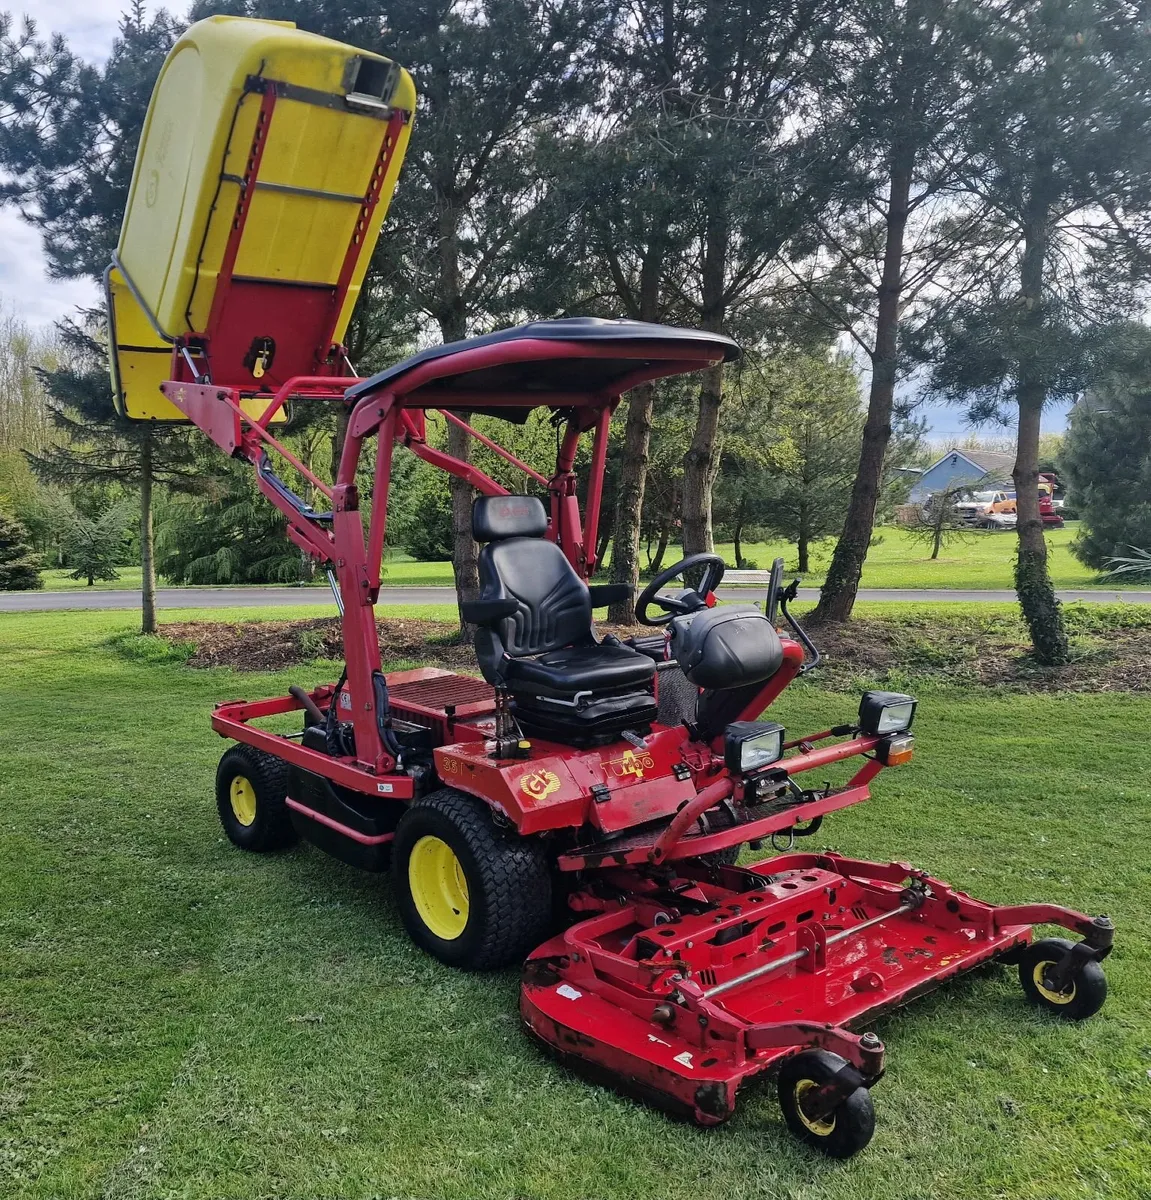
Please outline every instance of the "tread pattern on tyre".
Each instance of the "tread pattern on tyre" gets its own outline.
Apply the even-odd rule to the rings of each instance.
[[[298,840],[285,800],[287,792],[288,764],[276,755],[239,742],[222,755],[217,773],[217,801],[221,816],[225,820],[230,802],[224,791],[224,779],[242,770],[256,790],[260,814],[242,848],[255,852],[265,852],[286,847]]]
[[[536,840],[501,831],[494,824],[489,807],[480,799],[448,787],[429,794],[410,810],[408,817],[430,810],[442,815],[456,829],[468,846],[482,878],[482,920],[478,941],[470,947],[466,960],[456,964],[471,970],[494,970],[520,961],[548,934],[551,918],[551,878],[541,846]],[[473,906],[481,898],[473,895],[469,897]],[[402,858],[406,872],[407,853]]]

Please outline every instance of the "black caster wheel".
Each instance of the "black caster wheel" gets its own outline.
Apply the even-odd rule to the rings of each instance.
[[[1098,1012],[1106,999],[1107,984],[1105,975],[1100,963],[1089,960],[1065,988],[1059,988],[1050,977],[1050,972],[1072,948],[1073,943],[1065,939],[1051,938],[1034,943],[1024,951],[1019,960],[1019,974],[1021,986],[1028,1000],[1034,1005],[1067,1020],[1082,1020]]]
[[[829,1113],[814,1116],[805,1104],[819,1088],[831,1081],[847,1063],[841,1056],[822,1050],[808,1050],[787,1059],[781,1067],[778,1079],[779,1100],[785,1121],[792,1133],[807,1145],[833,1158],[846,1159],[861,1151],[870,1141],[874,1133],[875,1119],[871,1097],[867,1087],[858,1087]]]

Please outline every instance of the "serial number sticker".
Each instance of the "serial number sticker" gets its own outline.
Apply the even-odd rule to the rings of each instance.
[[[556,989],[556,993],[561,996],[568,999],[575,1000],[581,998],[583,993],[577,989],[565,983],[560,985]]]
[[[385,793],[389,794],[393,792],[394,789],[392,784],[388,783],[379,783],[376,790],[380,793]]]

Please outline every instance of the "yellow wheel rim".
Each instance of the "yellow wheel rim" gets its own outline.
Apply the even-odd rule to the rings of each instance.
[[[1032,976],[1033,982],[1037,991],[1045,1000],[1054,1005],[1067,1005],[1075,999],[1077,987],[1073,979],[1068,991],[1057,991],[1047,986],[1044,981],[1046,970],[1056,964],[1051,961],[1042,961],[1035,964]]]
[[[796,1083],[795,1090],[796,1108],[800,1121],[811,1132],[822,1137],[828,1136],[835,1130],[836,1120],[834,1113],[821,1120],[811,1119],[804,1111],[802,1102],[804,1095],[813,1090],[817,1090],[820,1085],[816,1081],[809,1079],[801,1079]]]
[[[408,864],[409,887],[416,910],[424,925],[438,938],[448,941],[458,938],[466,928],[469,912],[469,897],[467,883],[461,864],[449,845],[437,837],[428,835],[419,839],[412,848]]]
[[[230,801],[233,813],[239,823],[247,828],[255,822],[257,802],[255,790],[247,776],[237,775],[232,780],[230,787]]]

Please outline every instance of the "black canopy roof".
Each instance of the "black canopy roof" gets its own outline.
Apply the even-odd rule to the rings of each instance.
[[[702,331],[627,320],[579,317],[532,322],[482,336],[431,347],[357,384],[345,394],[352,400],[393,385],[422,365],[484,347],[530,340],[625,346],[641,344],[659,351],[637,359],[633,356],[569,357],[517,360],[512,351],[506,360],[486,367],[453,373],[449,367],[426,385],[437,393],[436,405],[444,406],[444,392],[479,393],[511,395],[538,394],[542,403],[547,393],[600,392],[650,363],[676,360],[681,351],[698,354],[701,349],[713,349],[722,361],[733,361],[742,355],[739,346],[729,337]],[[409,394],[408,399],[418,398],[422,387]]]

